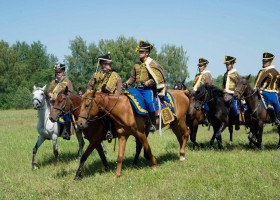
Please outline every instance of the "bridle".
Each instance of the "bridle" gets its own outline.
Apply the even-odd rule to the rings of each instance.
[[[72,110],[71,109],[70,99],[68,93],[67,95],[63,94],[59,94],[66,97],[66,100],[63,106],[62,107],[62,108],[57,106],[53,106],[53,108],[59,110],[60,112],[58,115],[58,117],[60,117],[64,115],[67,115],[74,112],[75,111],[80,107],[80,105],[76,107]],[[67,104],[67,102],[69,106],[69,110],[66,112],[64,111],[66,110],[64,110]]]
[[[33,98],[32,102],[33,101],[34,103],[35,100],[39,102],[40,106],[42,103],[38,98]],[[42,110],[45,104],[45,102],[44,100],[44,104],[37,109],[38,110]],[[43,93],[44,99],[46,99],[45,93]]]
[[[106,109],[107,103],[104,107],[104,109],[106,112],[105,114],[100,117],[96,118],[90,119],[90,112],[93,106],[93,103],[94,101],[100,111],[101,108],[95,98],[95,97],[92,98],[88,97],[84,97],[84,99],[89,99],[91,101],[87,117],[79,115],[79,117],[84,119],[88,122],[91,122],[99,120],[103,118],[109,114],[110,114],[112,110],[113,110],[117,103],[119,99],[120,95],[119,93],[118,96],[117,100],[110,110],[108,111],[107,112],[106,110],[105,107]]]
[[[201,105],[201,106],[210,102],[216,98],[217,97],[212,97],[209,101],[208,99],[210,95],[209,94],[207,90],[205,89],[204,95],[202,96],[204,96],[203,100],[199,100],[195,98],[195,102],[200,105]]]

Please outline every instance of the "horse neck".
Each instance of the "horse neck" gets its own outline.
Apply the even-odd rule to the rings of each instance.
[[[79,97],[71,93],[69,93],[70,106],[73,111],[73,109],[77,108],[75,111],[73,112],[75,113],[71,113],[77,118],[79,116],[80,112],[80,108],[79,105],[80,107],[82,99]],[[78,108],[77,107],[79,107],[79,108]]]
[[[244,95],[245,97],[248,96],[250,97],[246,98],[247,108],[248,106],[249,111],[253,112],[259,104],[258,103],[259,100],[257,92],[255,92],[252,96],[253,91],[254,92],[250,85],[249,86],[249,82],[248,85],[244,92]]]
[[[44,100],[44,106],[41,108],[43,109],[37,110],[39,122],[43,125],[48,117],[49,117],[50,111],[48,107],[47,108],[47,103],[45,99]]]

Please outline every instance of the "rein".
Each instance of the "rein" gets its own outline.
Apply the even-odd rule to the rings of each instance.
[[[89,111],[87,116],[88,117],[85,117],[80,115],[78,116],[84,119],[86,119],[86,121],[91,122],[99,120],[103,118],[109,114],[110,114],[112,110],[113,110],[117,103],[119,99],[120,95],[119,93],[117,100],[110,110],[108,111],[105,109],[107,105],[104,108],[105,111],[107,112],[106,113],[100,117],[92,119],[90,119],[90,113]],[[87,99],[91,100],[90,108],[89,110],[90,112],[93,106],[93,101],[95,102],[99,109],[100,109],[100,107],[95,98],[85,97],[85,99]]]
[[[72,113],[77,110],[80,106],[80,105],[76,107],[72,110],[71,109],[70,99],[68,93],[67,95],[63,94],[59,94],[66,97],[66,99],[65,103],[61,109],[61,107],[53,106],[53,108],[58,110],[61,111],[58,116],[66,115]],[[68,112],[64,112],[66,111],[64,110],[67,104],[68,101],[69,106],[69,110]]]

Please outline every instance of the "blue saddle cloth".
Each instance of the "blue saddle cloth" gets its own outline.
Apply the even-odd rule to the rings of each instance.
[[[147,116],[149,115],[144,103],[144,99],[140,92],[136,89],[135,88],[131,88],[131,89],[125,91],[125,94],[128,96],[131,103],[135,109],[138,114]],[[176,119],[176,116],[174,106],[174,100],[172,96],[168,91],[167,93],[164,97],[160,98],[161,103],[161,107],[162,109],[168,106],[170,109],[175,119]],[[158,104],[156,99],[154,96],[153,103],[154,103],[156,112],[158,111]]]
[[[274,111],[274,108],[270,101],[267,99],[261,94],[260,93],[261,99],[261,103],[262,101],[263,106],[265,109],[266,110],[270,110]]]

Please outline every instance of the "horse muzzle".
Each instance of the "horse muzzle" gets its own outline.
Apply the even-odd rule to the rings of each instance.
[[[80,129],[84,129],[88,127],[88,124],[86,120],[82,119],[81,119],[77,121],[77,124]]]
[[[56,116],[49,116],[50,121],[54,123],[58,121],[59,118],[57,114]]]
[[[195,102],[194,108],[197,110],[201,110],[202,108],[202,104],[198,102]]]

